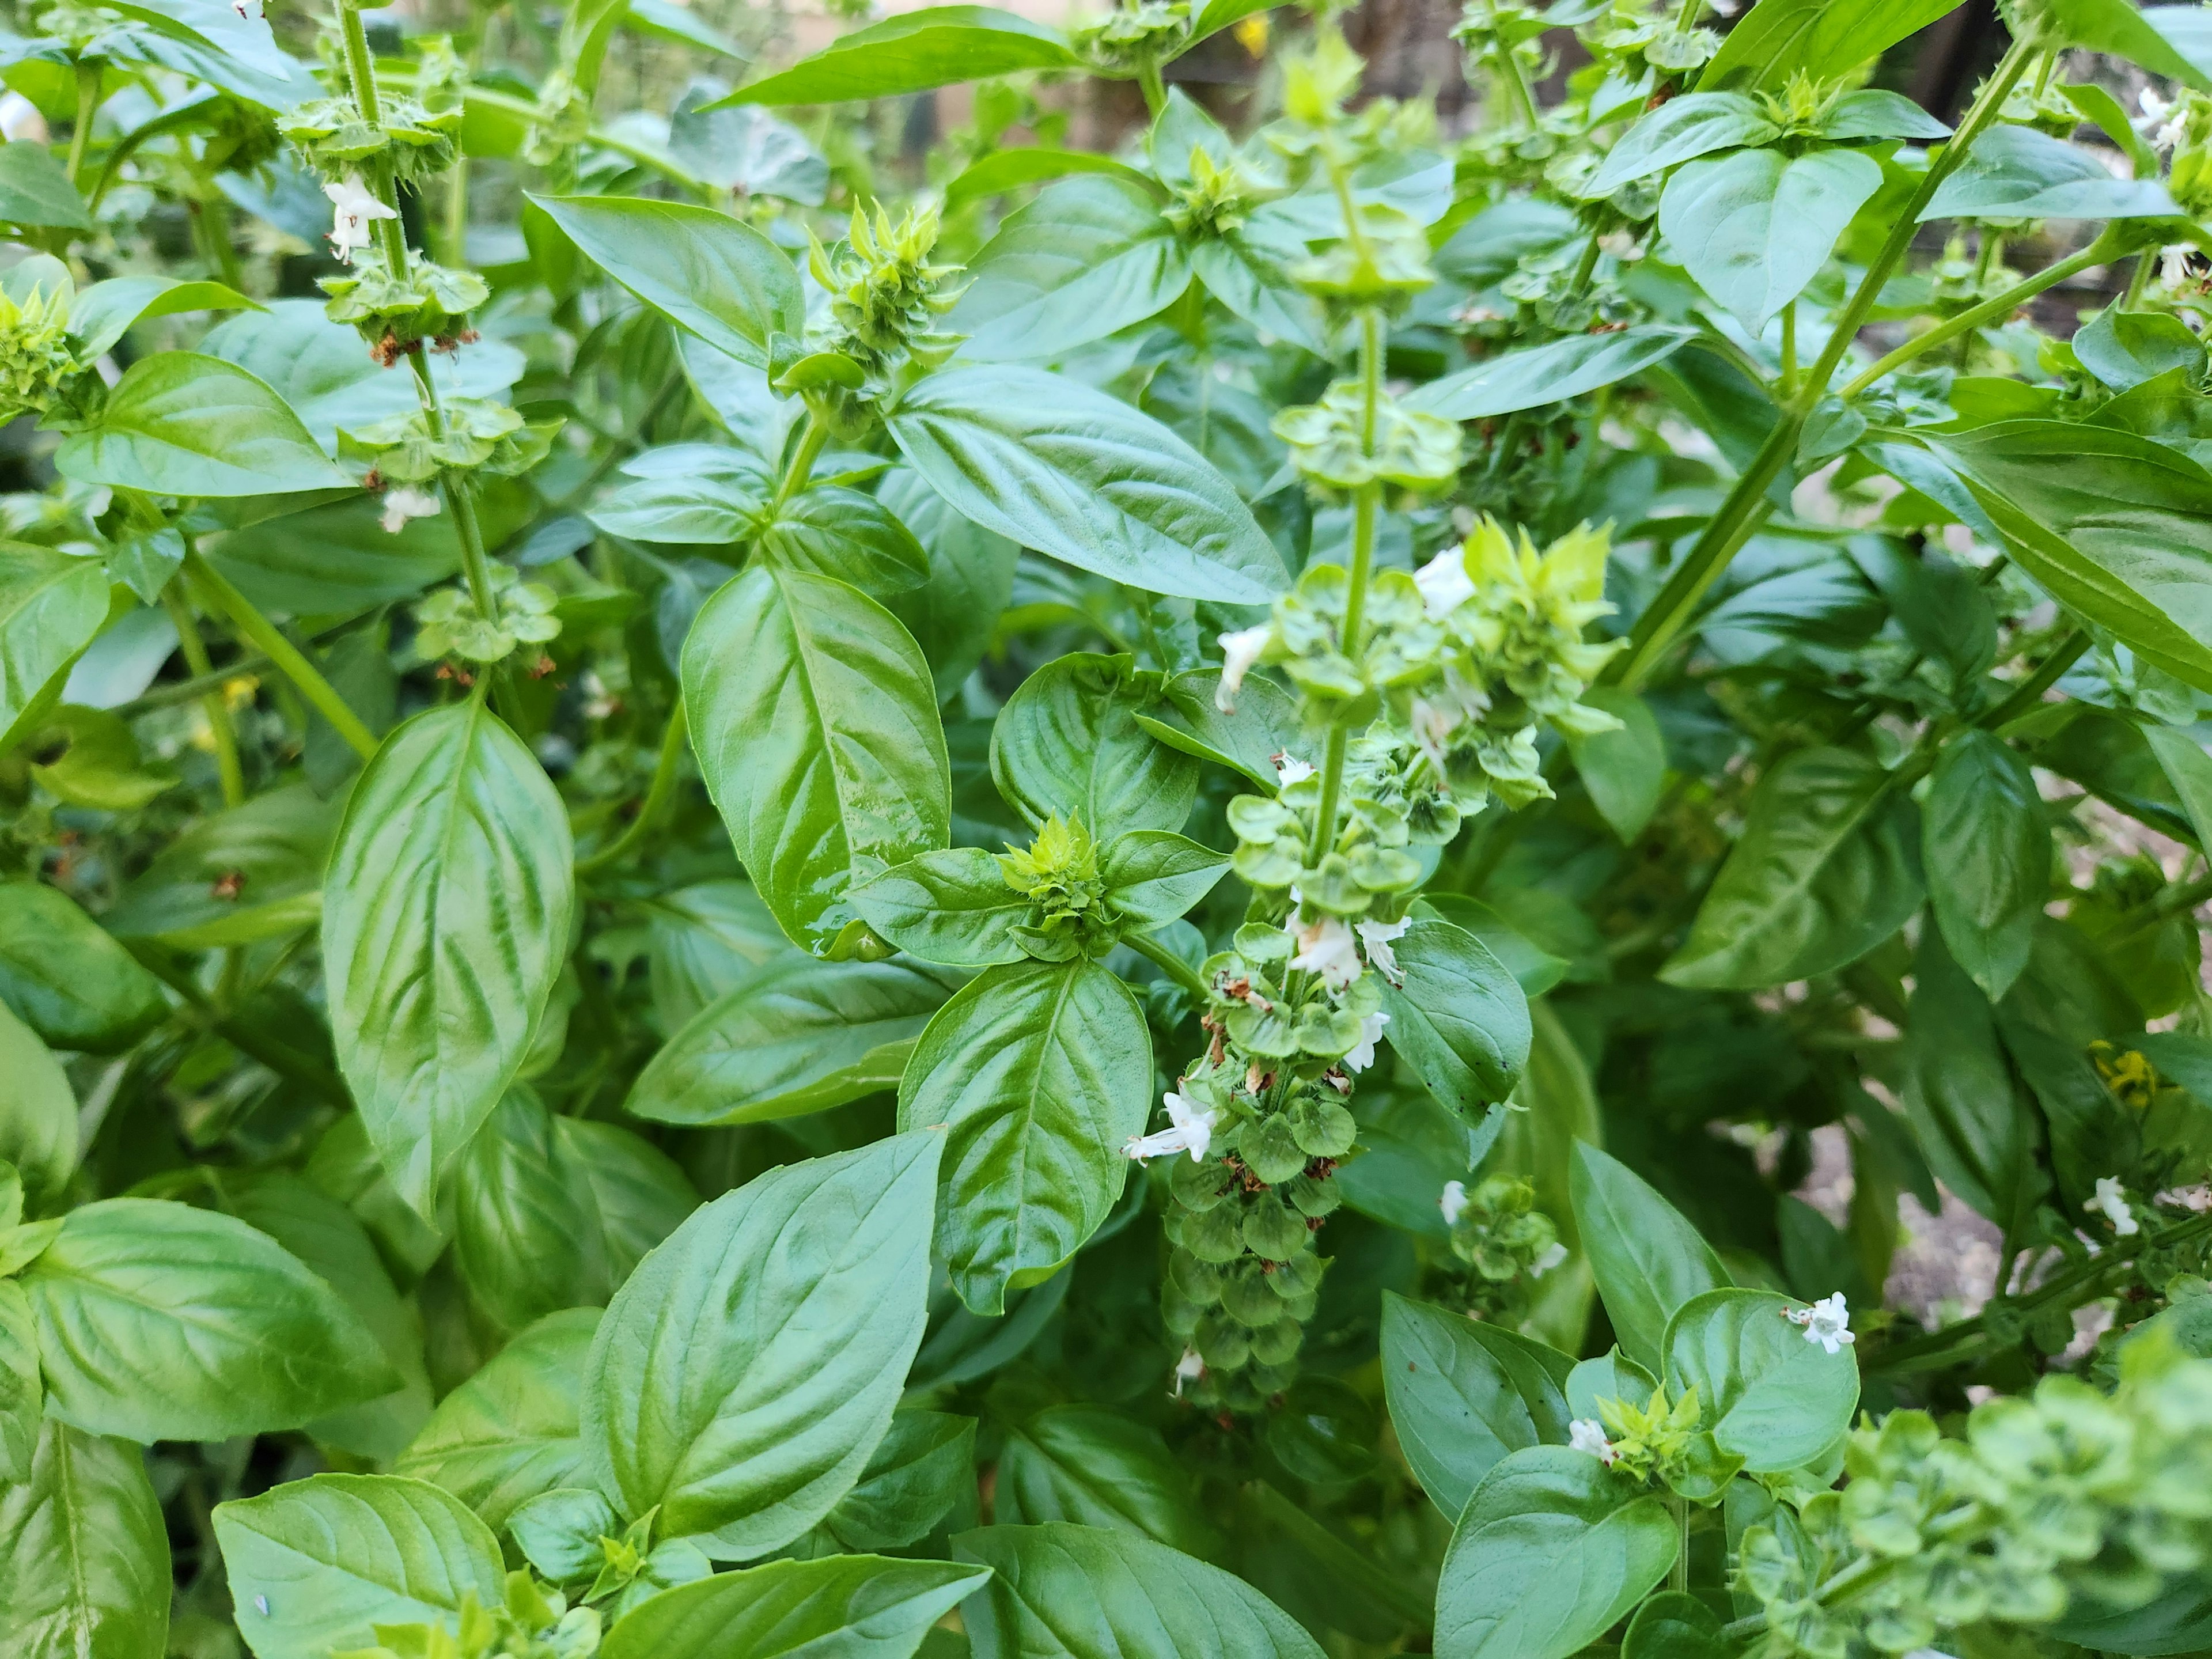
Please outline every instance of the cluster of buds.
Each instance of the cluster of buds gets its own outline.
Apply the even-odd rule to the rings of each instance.
[[[2112,1393],[2068,1375],[2045,1377],[2032,1395],[1994,1397],[1974,1408],[1962,1439],[1948,1439],[1927,1413],[1903,1410],[1854,1433],[1845,1454],[1844,1489],[1786,1502],[1742,1540],[1738,1581],[1765,1608],[1768,1653],[1842,1659],[1858,1655],[1911,1653],[1984,1621],[2034,1626],[2071,1614],[2115,1614],[2139,1608],[2212,1559],[2212,1362],[2185,1356],[2160,1330],[2147,1329],[2124,1344]]]
[[[1078,29],[1074,38],[1076,49],[1089,64],[1104,75],[1129,76],[1177,56],[1189,32],[1189,7],[1181,0],[1134,0],[1134,3],[1117,6],[1100,20]]]
[[[1098,958],[1110,951],[1121,936],[1123,921],[1110,902],[1109,884],[1101,872],[1097,843],[1078,817],[1062,818],[1055,813],[1047,819],[1027,849],[1011,848],[994,859],[1009,888],[1030,900],[1029,920],[1012,930],[1024,953],[1036,960],[1061,962],[1084,956]]]
[[[934,202],[911,209],[896,222],[878,205],[872,223],[864,209],[854,208],[847,238],[831,248],[812,240],[808,269],[830,300],[821,319],[810,328],[807,344],[815,352],[839,354],[857,364],[866,380],[878,390],[891,387],[905,370],[926,371],[944,364],[963,337],[937,328],[937,320],[957,301],[957,290],[947,286],[962,267],[930,262],[939,232],[939,208]]]
[[[327,185],[377,176],[385,168],[395,182],[411,182],[450,168],[457,155],[463,111],[458,106],[433,112],[410,99],[387,96],[374,123],[366,119],[350,95],[312,100],[279,118],[278,129]]]
[[[42,415],[66,398],[71,383],[83,371],[67,334],[72,295],[65,279],[49,289],[36,284],[20,298],[0,290],[0,419],[11,419],[26,412]]]
[[[1459,1267],[1453,1294],[1471,1316],[1516,1329],[1526,1316],[1534,1281],[1565,1260],[1566,1253],[1552,1218],[1535,1207],[1536,1194],[1530,1182],[1512,1175],[1495,1174],[1481,1180],[1471,1189],[1457,1179],[1445,1183],[1438,1205],[1449,1231],[1449,1249]]]
[[[452,657],[482,665],[501,661],[525,646],[540,647],[559,635],[561,624],[554,611],[557,596],[544,584],[523,582],[513,567],[495,562],[487,566],[494,604],[488,616],[465,586],[452,586],[434,591],[415,607],[416,653],[426,662]]]
[[[1718,52],[1721,38],[1717,33],[1694,21],[1703,6],[1685,17],[1681,9],[1669,3],[1650,7],[1641,0],[1617,0],[1610,10],[1577,31],[1594,61],[1618,77],[1632,82],[1648,72],[1662,78],[1671,78],[1701,67]],[[1717,9],[1734,9],[1722,4]]]
[[[335,322],[354,325],[369,343],[372,356],[386,368],[428,345],[433,352],[449,352],[477,338],[465,319],[490,297],[487,283],[475,272],[444,267],[409,249],[397,270],[364,228],[373,218],[393,216],[373,194],[351,186],[352,195],[341,201],[337,187],[331,187],[338,228],[331,238],[342,259],[354,267],[348,274],[321,278],[319,284],[330,297],[325,313]],[[366,249],[356,262],[355,249]]]
[[[421,410],[339,432],[339,456],[366,467],[369,489],[392,483],[421,486],[452,473],[483,472],[507,477],[527,472],[543,460],[561,423],[557,421],[531,422],[509,406],[480,398],[458,397],[447,399],[438,411]]]
[[[464,1592],[452,1628],[441,1623],[378,1624],[373,1627],[377,1646],[332,1652],[331,1659],[591,1659],[599,1650],[603,1622],[597,1608],[569,1605],[559,1589],[538,1582],[528,1571],[517,1571],[507,1573],[503,1605],[486,1608],[471,1589]]]

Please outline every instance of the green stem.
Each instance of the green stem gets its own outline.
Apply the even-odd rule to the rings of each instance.
[[[1150,115],[1156,118],[1165,106],[1166,94],[1160,66],[1155,59],[1148,57],[1140,66],[1139,77],[1140,88]]]
[[[1372,482],[1360,485],[1354,497],[1353,547],[1340,648],[1355,664],[1358,661],[1364,629],[1364,609],[1371,572],[1381,486]],[[1334,843],[1337,811],[1348,743],[1347,729],[1340,724],[1331,726],[1324,748],[1319,804],[1308,857],[1316,866]],[[1379,312],[1370,309],[1363,314],[1361,358],[1363,398],[1363,453],[1373,454],[1381,393],[1382,362],[1384,345]]]
[[[1673,1509],[1677,1526],[1677,1550],[1669,1573],[1669,1589],[1677,1592],[1687,1592],[1689,1586],[1689,1562],[1691,1522],[1689,1504],[1679,1496],[1668,1498],[1669,1506]]]
[[[771,507],[772,514],[781,509],[792,496],[800,492],[811,477],[812,468],[830,436],[829,424],[810,408],[807,424],[801,435],[799,446],[780,482]]]
[[[2124,311],[2139,308],[2159,262],[2160,250],[2155,246],[2144,249],[2137,257],[2126,289],[2119,302],[2119,307]]]
[[[678,770],[678,762],[688,735],[687,713],[679,696],[667,722],[655,767],[646,795],[635,817],[617,839],[595,853],[575,862],[577,875],[588,874],[621,861],[642,842],[657,822],[674,789]]]
[[[1822,351],[1757,454],[1736,480],[1723,506],[1632,630],[1629,646],[1608,665],[1601,681],[1633,690],[1649,674],[1688,622],[1705,594],[1771,508],[1765,494],[1790,460],[1807,416],[1826,393],[1827,385],[1864,324],[1891,273],[1909,251],[1924,208],[1982,131],[1992,123],[2040,45],[2029,34],[2014,41],[1910,200],[1832,327]]]
[[[78,183],[87,155],[104,81],[104,60],[79,58],[74,64],[76,95],[76,111],[65,168],[67,179],[73,186]]]
[[[137,960],[191,1006],[206,1028],[274,1073],[291,1079],[332,1105],[348,1109],[353,1104],[342,1080],[317,1060],[283,1044],[251,1025],[220,1014],[198,984],[159,947],[148,942],[132,941],[125,945]]]
[[[1797,303],[1793,300],[1782,312],[1781,353],[1778,388],[1781,397],[1785,402],[1795,396],[1798,369]]]
[[[1122,936],[1120,941],[1160,969],[1192,996],[1197,1007],[1206,1007],[1211,993],[1198,972],[1158,941],[1146,933],[1132,932]]]
[[[374,60],[356,0],[338,0],[338,15],[349,88],[362,121],[372,127],[380,125],[380,108]],[[368,185],[395,216],[374,221],[377,234],[388,268],[396,278],[405,271],[407,253],[393,176],[389,162],[379,161],[368,168]]]
[[[162,591],[161,602],[178,633],[180,648],[195,679],[208,682],[208,689],[200,699],[203,713],[209,723],[216,758],[221,789],[226,807],[242,805],[246,795],[234,728],[222,685],[229,676],[214,673],[198,622],[174,581]]]
[[[195,587],[211,597],[242,634],[278,668],[364,761],[374,756],[379,742],[318,669],[247,599],[194,551],[187,551],[183,568]]]
[[[1996,731],[2040,703],[2045,692],[2087,651],[2092,641],[2086,630],[2076,629],[2061,641],[2042,664],[1995,708],[1976,720],[1976,726]]]

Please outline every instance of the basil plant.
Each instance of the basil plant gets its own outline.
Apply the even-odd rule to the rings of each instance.
[[[618,0],[364,12],[237,0],[13,0],[0,52],[0,1652],[12,1659],[2061,1659],[2212,1651],[2212,1023],[2199,926],[2212,874],[2212,9],[2118,0],[2000,0],[2002,57],[1938,110],[1898,92],[1956,0],[1466,0],[1453,32],[1477,113],[1378,95],[1334,0],[1131,0],[1057,27],[981,4],[905,10],[798,56],[770,12]]]

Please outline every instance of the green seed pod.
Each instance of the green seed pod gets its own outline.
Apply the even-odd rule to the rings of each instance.
[[[1283,1185],[1282,1191],[1290,1202],[1305,1217],[1318,1218],[1332,1213],[1341,1203],[1341,1192],[1334,1180],[1302,1176]]]
[[[1201,1212],[1214,1207],[1227,1195],[1231,1187],[1223,1165],[1218,1161],[1195,1163],[1185,1157],[1176,1157],[1173,1162],[1170,1187],[1176,1204],[1190,1212]]]
[[[1279,1113],[1248,1123],[1239,1133],[1238,1153],[1255,1176],[1270,1185],[1287,1181],[1303,1172],[1310,1157],[1300,1146],[1288,1113]]]
[[[1278,1297],[1287,1302],[1304,1298],[1310,1301],[1317,1291],[1328,1262],[1310,1249],[1280,1263],[1267,1279],[1268,1285]]]
[[[1197,1326],[1205,1311],[1200,1305],[1183,1295],[1171,1281],[1162,1288],[1162,1316],[1164,1325],[1172,1334],[1183,1338],[1189,1337]]]
[[[1253,1358],[1267,1364],[1284,1364],[1295,1357],[1302,1344],[1303,1328],[1299,1322],[1283,1316],[1272,1324],[1255,1332],[1251,1340]]]
[[[1269,1324],[1281,1316],[1281,1302],[1270,1287],[1267,1275],[1262,1273],[1255,1261],[1242,1266],[1224,1284],[1220,1300],[1224,1309],[1246,1327],[1257,1328]]]
[[[1211,1307],[1221,1299],[1225,1277],[1223,1268],[1218,1264],[1202,1261],[1185,1250],[1178,1250],[1170,1255],[1169,1279],[1190,1303],[1200,1307]]]
[[[1242,1231],[1243,1242],[1255,1255],[1273,1261],[1284,1261],[1308,1248],[1309,1231],[1303,1218],[1271,1196],[1264,1196],[1244,1219]]]
[[[1358,1125],[1351,1112],[1340,1102],[1316,1095],[1307,1095],[1293,1103],[1288,1113],[1291,1131],[1300,1149],[1310,1158],[1338,1158],[1349,1152],[1356,1140]]]
[[[1201,1261],[1218,1263],[1235,1261],[1243,1252],[1243,1216],[1237,1205],[1224,1205],[1186,1220],[1182,1228],[1184,1247]]]
[[[1233,1371],[1245,1364],[1249,1352],[1249,1336],[1244,1328],[1218,1311],[1201,1319],[1191,1340],[1209,1370]]]

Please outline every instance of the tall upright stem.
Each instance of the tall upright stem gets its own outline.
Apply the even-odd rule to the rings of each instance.
[[[1364,628],[1364,611],[1370,578],[1381,493],[1380,483],[1370,482],[1360,485],[1355,492],[1352,566],[1349,573],[1340,647],[1346,658],[1358,662]],[[1348,743],[1348,731],[1341,724],[1331,726],[1324,748],[1319,802],[1308,859],[1316,866],[1332,846]],[[1371,307],[1361,314],[1362,453],[1371,455],[1375,449],[1382,386],[1384,331],[1380,313]]]
[[[71,133],[66,164],[66,175],[72,186],[79,182],[97,112],[104,79],[104,60],[79,58],[74,64],[76,98],[74,125]]]
[[[222,797],[227,809],[242,805],[246,797],[234,728],[222,684],[217,683],[200,698],[202,712],[210,727]],[[211,664],[197,619],[175,580],[162,590],[162,604],[176,629],[182,653],[195,678],[212,674]]]
[[[243,635],[286,675],[349,745],[365,760],[374,756],[379,744],[377,739],[317,669],[247,598],[212,568],[195,551],[189,551],[184,562],[184,573],[198,590],[211,598]],[[205,671],[195,663],[196,673]]]

